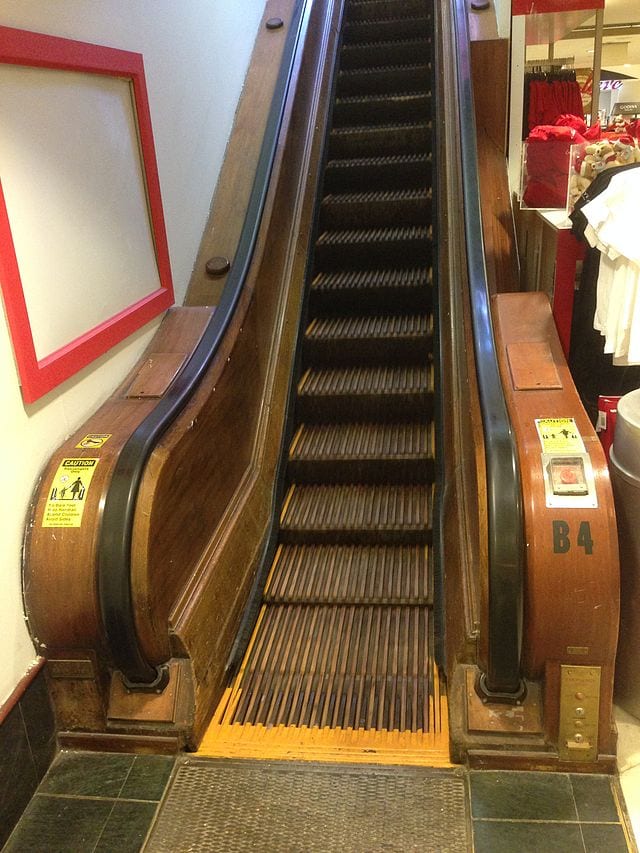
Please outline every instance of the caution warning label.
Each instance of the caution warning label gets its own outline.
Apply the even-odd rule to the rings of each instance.
[[[58,468],[50,486],[47,500],[44,511],[42,527],[65,528],[80,527],[89,488],[92,478],[99,460],[94,458],[67,458],[62,461]]]
[[[583,441],[573,418],[543,418],[535,420],[536,428],[541,442],[543,453],[584,453],[585,449]]]
[[[76,446],[77,449],[97,449],[103,446],[113,434],[87,434]]]

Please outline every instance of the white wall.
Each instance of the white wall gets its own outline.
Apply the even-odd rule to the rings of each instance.
[[[209,208],[265,0],[185,0],[47,0],[0,0],[0,24],[143,53],[174,284],[178,304],[183,300]],[[153,322],[35,404],[23,406],[8,331],[3,313],[0,317],[0,481],[3,485],[0,519],[0,624],[3,633],[0,648],[0,704],[5,701],[34,660],[34,651],[24,623],[21,589],[21,548],[28,505],[39,473],[52,451],[87,418],[121,381],[151,338],[159,322]]]

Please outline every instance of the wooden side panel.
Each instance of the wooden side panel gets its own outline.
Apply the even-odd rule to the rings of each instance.
[[[612,685],[618,626],[619,602],[619,572],[615,516],[607,466],[600,442],[581,404],[565,361],[547,298],[541,293],[500,294],[494,298],[494,318],[502,377],[519,452],[524,502],[526,554],[526,587],[523,662],[525,676],[534,680],[545,676],[545,717],[549,736],[555,740],[559,710],[559,677],[561,664],[602,667],[602,689],[600,709],[600,752],[610,751]],[[597,506],[587,506],[579,497],[562,497],[559,506],[548,506],[550,474],[548,457],[576,459],[576,442],[569,434],[543,439],[535,419],[572,419],[588,458],[584,465],[593,469],[593,490]],[[539,377],[537,387],[531,381],[531,375]],[[522,359],[524,346],[528,359]]]
[[[506,140],[509,64],[509,42],[505,38],[471,42],[471,54],[478,155],[478,160],[485,258],[489,288],[492,293],[515,291],[519,289],[519,269],[512,203],[508,183],[506,155]]]
[[[212,313],[212,308],[177,308],[170,311],[140,362],[113,395],[53,455],[42,474],[31,511],[25,546],[24,593],[29,626],[40,654],[48,658],[54,649],[93,649],[104,652],[95,574],[96,550],[99,536],[103,503],[119,453],[134,429],[157,404],[158,397],[127,397],[127,391],[141,368],[157,355],[168,354],[183,360],[197,343]],[[65,459],[79,460],[96,459],[95,471],[82,500],[84,507],[77,527],[44,526],[48,503],[57,480],[59,468]],[[164,370],[165,359],[159,357],[160,371]]]

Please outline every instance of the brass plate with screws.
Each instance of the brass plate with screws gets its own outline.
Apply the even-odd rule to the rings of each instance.
[[[598,734],[601,668],[593,666],[583,666],[561,665],[560,716],[558,753],[561,760],[578,761],[596,761],[598,750]]]

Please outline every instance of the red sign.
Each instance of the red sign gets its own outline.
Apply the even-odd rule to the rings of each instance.
[[[512,15],[525,15],[555,13],[564,13],[572,11],[593,10],[604,8],[605,0],[512,0]]]

